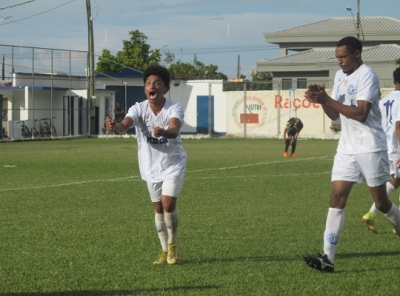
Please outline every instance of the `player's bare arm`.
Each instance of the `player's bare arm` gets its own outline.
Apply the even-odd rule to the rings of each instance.
[[[395,128],[397,140],[400,144],[400,121],[396,121],[395,126]]]
[[[296,141],[298,137],[300,132],[297,132],[293,137],[291,140],[291,144],[290,142],[291,145]]]
[[[319,103],[323,108],[325,112],[332,120],[336,120],[339,116],[339,113],[351,119],[358,121],[362,123],[366,120],[372,107],[372,104],[366,101],[360,100],[357,101],[357,106],[350,106],[344,105],[331,98],[325,91],[324,85],[318,85],[314,84],[309,86],[305,94],[306,99],[314,103]]]
[[[283,133],[283,137],[284,143],[286,142],[287,138],[286,139],[287,130],[289,129],[285,128]]]
[[[106,121],[106,125],[107,129],[111,131],[112,130],[118,134],[124,134],[127,130],[133,126],[133,121],[131,117],[125,117],[120,123],[116,123],[114,119],[108,118]]]
[[[176,118],[171,118],[169,122],[169,125],[167,129],[162,128],[160,127],[156,127],[153,132],[155,137],[162,137],[172,139],[176,138],[178,135],[182,124],[180,120]]]

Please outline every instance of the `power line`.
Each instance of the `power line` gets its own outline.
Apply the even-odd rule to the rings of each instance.
[[[29,1],[28,1],[21,3],[9,6],[2,8],[0,8],[0,10],[3,10],[11,8],[22,5],[32,2],[36,1],[35,0],[31,0]]]
[[[278,48],[277,46],[269,48],[266,48],[266,46],[262,47],[260,47],[254,48],[255,47],[243,48],[238,49],[236,48],[229,48],[217,50],[215,49],[204,49],[192,50],[180,53],[183,55],[203,54],[215,54],[231,52],[241,52],[256,51],[275,50]]]
[[[28,19],[32,18],[36,16],[41,15],[56,9],[70,3],[75,1],[76,0],[72,0],[57,6],[53,8],[36,14],[29,16],[28,17],[13,21],[8,22],[3,24],[0,24],[0,26],[8,25],[9,24],[22,21]],[[33,1],[35,0],[31,0]]]
[[[270,46],[266,45],[267,46],[253,46],[231,47],[224,47],[202,48],[191,48],[185,51],[184,48],[166,50],[163,52],[169,52],[175,55],[190,55],[197,54],[201,55],[208,54],[216,54],[232,52],[234,53],[236,52],[261,51],[275,50],[279,47],[274,45]],[[115,53],[120,51],[113,51]]]

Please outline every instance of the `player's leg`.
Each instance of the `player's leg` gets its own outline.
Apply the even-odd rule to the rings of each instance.
[[[324,254],[326,254],[329,260],[334,264],[334,259],[336,251],[337,244],[344,225],[345,214],[344,210],[349,194],[354,183],[353,181],[346,181],[338,180],[332,182],[332,190],[329,207],[324,234]]]
[[[291,151],[291,155],[292,157],[296,157],[296,156],[295,152],[297,143],[297,139],[293,141],[291,145],[292,147]]]
[[[332,191],[330,199],[330,205],[328,211],[323,239],[324,237],[323,244],[324,253],[316,256],[305,255],[304,258],[305,262],[310,266],[322,272],[334,272],[334,258],[336,253],[336,249],[340,235],[343,229],[345,217],[344,207],[345,207],[348,196],[354,183],[345,181],[332,181]]]
[[[400,169],[399,169],[397,164],[397,160],[390,160],[391,166],[391,175],[393,172],[393,180],[390,181],[391,185],[395,188],[394,189],[393,191],[400,187]],[[396,155],[397,159],[399,159],[400,157],[399,155]],[[399,204],[399,209],[400,207],[400,202]]]
[[[391,180],[391,183],[396,190],[399,186],[400,188],[400,169],[397,164],[397,160],[393,160],[395,161],[391,161],[394,165],[394,173],[393,180]],[[400,195],[399,198],[399,202],[398,206],[400,211]],[[399,159],[400,157],[399,155],[396,155],[395,158]],[[394,231],[393,229],[393,233],[396,234],[397,234],[395,229]]]
[[[370,210],[362,217],[362,222],[364,222],[367,226],[368,230],[373,233],[377,233],[376,223],[375,222],[375,218],[379,211],[376,207],[374,202],[371,206]],[[396,180],[400,180],[400,179],[394,179],[392,180],[387,182],[386,185],[386,191],[388,196],[398,188],[400,184],[400,181],[398,185],[393,185],[399,181],[395,181]]]
[[[162,205],[161,198],[162,182],[156,183],[152,183],[148,182],[147,184],[149,193],[154,206],[155,212],[155,224],[157,233],[160,241],[161,247],[161,251],[156,260],[153,264],[161,264],[167,261],[168,244],[168,233],[166,225],[164,219],[164,213]]]
[[[349,194],[354,183],[360,183],[363,179],[356,162],[352,155],[348,155],[337,153],[334,159],[334,163],[332,171],[332,194],[331,192],[329,207],[324,234],[324,254],[315,256],[305,255],[304,258],[305,262],[311,267],[324,272],[334,272],[334,256],[335,258],[337,244],[344,225],[345,214],[344,210]]]
[[[288,157],[288,149],[290,145],[290,143],[292,136],[288,134],[287,136],[288,136],[285,142],[285,146],[284,157]]]
[[[184,173],[164,180],[162,190],[162,204],[164,212],[164,218],[166,225],[168,233],[168,249],[167,262],[170,264],[175,264],[178,259],[179,261],[179,256],[177,244],[177,238],[179,222],[179,215],[178,211],[176,207],[178,197],[182,188],[183,183],[184,179]]]
[[[392,184],[395,188],[396,190],[399,186],[400,188],[400,174],[399,174],[393,179],[393,183]],[[399,197],[399,203],[398,205],[400,211],[400,195]],[[396,234],[397,234],[396,230],[394,229],[393,228],[393,233]]]
[[[389,160],[390,173],[393,179],[387,182],[386,185],[386,191],[388,196],[396,190],[400,185],[400,178],[399,170],[397,167],[396,161],[398,158],[397,154],[392,156],[393,160]],[[379,211],[376,207],[374,202],[373,203],[368,213],[367,213],[362,217],[362,221],[366,224],[369,231],[373,233],[377,233],[377,229],[375,225],[375,218]]]
[[[398,207],[393,203],[391,202],[387,196],[385,188],[385,184],[383,184],[383,185],[375,187],[370,187],[370,191],[374,199],[376,207],[383,213],[384,213],[393,226],[395,232],[400,236],[400,211]]]
[[[392,224],[397,233],[400,235],[400,209],[389,200],[386,188],[386,182],[392,179],[390,174],[388,156],[385,151],[384,151],[358,155],[358,162],[363,172],[364,177],[369,187],[371,195],[373,196],[376,208],[380,211],[383,212]]]

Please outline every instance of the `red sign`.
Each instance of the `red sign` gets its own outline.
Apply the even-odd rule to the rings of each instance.
[[[257,124],[259,123],[259,114],[242,114],[244,113],[240,114],[240,123]]]

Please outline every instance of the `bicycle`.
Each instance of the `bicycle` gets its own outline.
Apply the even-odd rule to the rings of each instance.
[[[52,137],[57,137],[56,129],[55,128],[53,124],[52,125],[52,120],[49,118],[44,118],[40,120],[44,121],[43,122],[42,130],[45,137],[49,137],[54,136]],[[57,117],[52,117],[55,118]]]
[[[34,124],[32,128],[32,134],[34,138],[44,137],[43,136],[43,130],[41,122],[39,119],[34,119]]]
[[[29,138],[31,137],[31,133],[29,129],[25,124],[25,121],[20,121],[16,123],[21,123],[21,134],[23,138]]]

